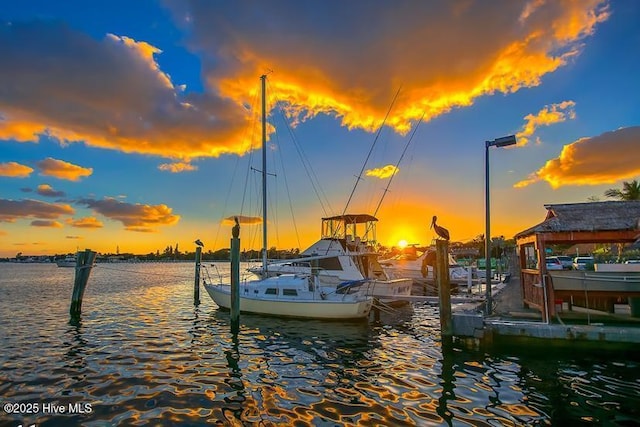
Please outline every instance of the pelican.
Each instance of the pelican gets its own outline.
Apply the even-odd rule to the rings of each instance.
[[[200,239],[197,239],[194,243],[199,246],[202,247],[204,247],[204,245]]]
[[[437,216],[433,216],[430,229],[431,228],[433,228],[437,235],[441,238],[445,240],[449,240],[450,239],[450,235],[448,230],[436,224],[437,218]]]

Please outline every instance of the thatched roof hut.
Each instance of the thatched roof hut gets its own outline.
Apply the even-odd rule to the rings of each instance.
[[[563,243],[594,242],[625,243],[633,242],[640,238],[640,201],[608,201],[604,202],[579,203],[571,204],[556,204],[544,205],[548,212],[544,221],[530,228],[520,232],[515,236],[517,241],[530,240],[536,235],[546,242]]]
[[[605,243],[632,243],[640,241],[640,201],[609,201],[586,203],[544,205],[548,212],[544,221],[515,235],[518,247],[521,271],[521,281],[523,300],[526,305],[539,308],[543,313],[543,318],[548,319],[556,313],[556,291],[553,286],[553,281],[549,280],[546,264],[546,246],[553,244]],[[582,288],[580,295],[585,292]]]

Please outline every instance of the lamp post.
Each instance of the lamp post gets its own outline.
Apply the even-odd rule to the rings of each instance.
[[[487,316],[491,314],[492,301],[491,280],[491,248],[490,225],[490,212],[489,181],[489,147],[504,147],[516,144],[516,139],[515,135],[510,135],[485,142],[485,265],[486,302],[485,311]]]

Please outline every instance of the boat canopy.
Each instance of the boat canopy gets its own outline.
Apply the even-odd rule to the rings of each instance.
[[[346,214],[322,218],[322,228],[321,232],[322,238],[343,239],[348,243],[353,242],[367,242],[371,244],[376,242],[375,226],[378,219],[372,215],[366,214]]]

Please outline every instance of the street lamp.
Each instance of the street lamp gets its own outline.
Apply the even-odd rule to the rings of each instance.
[[[515,134],[495,139],[494,140],[485,142],[485,265],[486,303],[485,311],[487,316],[491,314],[492,301],[491,294],[491,248],[490,225],[490,209],[489,186],[489,147],[504,147],[516,144],[516,139]]]

